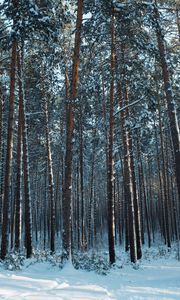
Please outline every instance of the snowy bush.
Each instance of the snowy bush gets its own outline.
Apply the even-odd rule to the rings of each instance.
[[[10,253],[5,257],[7,258],[3,261],[2,266],[3,264],[4,268],[12,271],[17,270],[21,270],[23,265],[24,265],[25,256],[22,255],[18,253]]]
[[[176,258],[177,260],[177,246],[174,244],[173,243],[171,248],[169,248],[165,245],[159,245],[155,247],[149,248],[144,249],[143,252],[143,259],[148,261],[161,259],[165,258],[167,259],[171,257],[172,258]]]
[[[83,253],[85,254],[79,253],[74,253],[73,256],[73,264],[75,269],[81,269],[89,271],[94,271],[99,274],[103,275],[107,275],[107,274],[109,271],[109,265],[107,261],[107,258],[97,254],[93,253]]]
[[[31,264],[39,262],[51,262],[49,263],[53,266],[59,266],[61,268],[63,267],[62,256],[57,254],[50,254],[52,253],[48,250],[44,251],[40,250],[36,250],[35,252],[34,250],[33,257],[33,261],[31,261]]]

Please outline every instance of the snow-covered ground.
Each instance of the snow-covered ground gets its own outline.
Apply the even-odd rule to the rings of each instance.
[[[89,272],[81,270],[75,270],[69,262],[62,270],[46,261],[30,264],[27,268],[27,262],[21,271],[10,271],[0,268],[0,299],[17,300],[63,300],[94,300],[104,300],[117,299],[121,300],[132,299],[167,299],[180,299],[180,262],[171,258],[168,259],[163,258],[156,260],[144,260],[136,271],[130,264],[126,264],[121,268],[114,268],[106,275],[99,275],[94,272]]]

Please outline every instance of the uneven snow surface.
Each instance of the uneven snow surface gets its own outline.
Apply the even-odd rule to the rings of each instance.
[[[134,299],[138,300],[143,299],[180,299],[180,262],[171,259],[166,261],[165,259],[152,262],[143,262],[138,270],[133,269],[131,265],[124,265],[123,268],[112,270],[107,276],[98,275],[93,272],[88,272],[74,269],[69,263],[61,270],[57,267],[52,267],[51,263],[45,262],[32,264],[28,267],[23,267],[22,271],[14,271],[0,270],[0,299],[17,300],[57,300],[92,300],[94,299],[99,300],[120,299],[118,300]]]

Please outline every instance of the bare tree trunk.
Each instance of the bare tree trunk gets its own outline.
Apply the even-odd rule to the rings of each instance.
[[[144,216],[144,202],[143,200],[144,196],[143,185],[142,178],[141,165],[141,161],[140,156],[141,158],[141,153],[140,140],[138,132],[137,134],[137,150],[138,168],[138,175],[139,191],[139,196],[140,204],[139,202],[140,210],[140,216],[141,230],[142,244],[144,244],[144,221],[145,223]]]
[[[145,215],[144,220],[144,224],[146,220],[146,224],[147,228],[148,242],[148,246],[151,247],[151,234],[150,227],[149,216],[147,204],[147,197],[145,183],[145,179],[143,166],[141,150],[141,146],[140,144],[139,137],[137,142],[138,156],[138,165],[140,181],[142,190],[143,198],[144,202],[144,206],[145,212],[141,212]]]
[[[180,3],[179,4],[177,0],[176,2],[176,9],[175,7],[176,14],[176,18],[178,33],[178,37],[180,43],[180,19],[179,15]]]
[[[18,133],[17,152],[17,168],[16,183],[15,202],[15,214],[14,218],[15,230],[15,243],[14,247],[16,251],[19,251],[20,245],[20,225],[21,205],[20,201],[21,195],[21,171],[22,165],[21,167],[22,161],[22,137],[21,118],[21,113],[22,109],[20,106],[21,104],[19,100],[19,108],[18,127]]]
[[[3,129],[3,97],[2,90],[1,81],[0,84],[0,161],[1,163],[2,151],[2,145]],[[0,164],[0,169],[1,171],[2,167]]]
[[[114,199],[113,195],[114,187],[114,180],[113,159],[113,151],[114,129],[114,115],[113,117],[114,111],[114,82],[115,60],[115,36],[114,13],[112,8],[111,25],[111,74],[110,95],[110,102],[109,123],[108,144],[108,156],[107,177],[107,187],[108,209],[108,229],[109,251],[109,260],[112,265],[115,261],[115,238],[114,225],[115,227],[114,218]]]
[[[165,155],[164,150],[164,143],[162,125],[162,116],[161,111],[160,100],[158,96],[158,105],[159,123],[160,136],[161,150],[162,169],[163,186],[164,194],[164,199],[161,200],[164,201],[164,205],[163,205],[165,212],[164,210],[165,221],[165,225],[166,231],[165,229],[166,235],[166,242],[168,247],[171,247],[170,232],[170,227],[169,208],[169,203],[167,187],[168,183],[167,184],[166,171]]]
[[[137,260],[136,234],[135,225],[134,207],[133,196],[132,178],[131,169],[130,155],[129,150],[129,136],[127,130],[125,126],[125,122],[127,114],[127,111],[121,111],[121,121],[122,137],[123,141],[124,157],[124,184],[125,206],[126,228],[126,250],[127,252],[130,245],[130,248],[131,262],[136,262]],[[118,82],[118,89],[120,108],[124,107],[123,106],[123,101],[120,82]],[[124,87],[125,92],[124,93],[126,99],[124,99],[124,105],[126,105],[127,99],[126,91],[126,87]]]
[[[71,92],[69,101],[67,109],[66,124],[66,144],[65,167],[65,180],[63,190],[63,200],[62,198],[63,204],[63,236],[62,240],[63,248],[63,254],[64,258],[69,259],[71,250],[71,202],[72,190],[71,192],[72,186],[72,166],[73,146],[72,144],[74,128],[74,101],[77,96],[78,80],[79,67],[80,59],[80,52],[81,32],[83,12],[83,0],[78,0],[78,5],[76,26],[75,41],[73,61],[72,74]]]
[[[137,250],[137,259],[141,259],[142,255],[142,245],[141,232],[141,228],[140,213],[139,202],[137,190],[136,181],[135,169],[133,152],[132,135],[131,131],[129,129],[129,140],[130,158],[130,163],[132,175],[132,182],[133,194],[134,210],[135,220],[136,236],[136,240],[137,246],[136,244]]]
[[[148,242],[148,246],[150,249],[151,245],[152,239],[150,219],[150,212],[149,207],[148,203],[149,204],[148,200],[149,200],[148,196],[148,192],[147,177],[146,170],[143,169],[143,165],[141,160],[141,166],[142,178],[144,194],[144,198],[145,212],[145,216],[147,228]]]
[[[81,203],[81,245],[82,249],[84,249],[85,241],[85,236],[84,232],[85,230],[84,213],[84,174],[83,151],[83,132],[82,115],[82,110],[80,107],[80,155],[80,185]]]
[[[3,156],[4,148],[4,143],[3,124],[3,93],[1,83],[0,84],[0,227],[2,223],[2,216],[3,198],[3,177],[4,173],[3,169],[4,161],[4,154]]]
[[[79,159],[77,162],[76,177],[76,198],[75,196],[76,202],[76,209],[75,211],[76,213],[74,217],[76,222],[77,231],[76,244],[77,249],[80,250],[81,246],[80,248],[80,235],[81,237],[80,230],[80,226],[81,228],[80,223],[80,183],[79,176],[80,178],[80,173],[79,169],[80,169],[79,163]]]
[[[166,58],[166,54],[163,35],[162,32],[159,22],[160,17],[157,5],[157,3],[155,3],[154,8],[154,15],[155,27],[158,45],[161,65],[164,84],[164,88],[166,97],[167,108],[169,120],[171,134],[173,146],[174,156],[174,162],[175,172],[177,184],[179,199],[180,202],[180,135],[176,109],[174,101],[172,92],[172,88],[170,80],[170,76],[167,62]]]
[[[23,152],[23,159],[24,185],[25,217],[25,245],[27,253],[26,254],[27,258],[29,258],[32,254],[32,232],[31,225],[32,227],[31,220],[31,201],[30,192],[29,171],[29,165],[28,150],[27,129],[25,111],[25,103],[23,87],[22,64],[23,58],[20,58],[20,55],[19,50],[17,56],[18,70],[18,74],[19,96],[19,100],[21,111],[21,122],[22,130]]]
[[[155,121],[154,124],[155,137],[156,143],[156,150],[157,164],[158,170],[159,188],[159,200],[158,198],[159,204],[159,215],[161,230],[166,244],[166,239],[167,233],[166,235],[165,217],[165,210],[164,203],[163,186],[163,182],[162,178],[161,169],[160,165],[161,165],[160,161],[161,161],[160,155],[158,147],[158,136]]]
[[[14,103],[15,81],[16,59],[17,43],[15,38],[13,39],[12,50],[11,62],[10,75],[10,86],[9,107],[8,126],[7,143],[6,164],[5,172],[4,185],[4,189],[3,210],[2,233],[1,250],[1,259],[5,259],[6,253],[7,255],[9,236],[8,236],[9,210],[9,195],[11,180],[12,157],[13,155],[13,132],[14,110]]]
[[[55,208],[54,189],[53,171],[52,160],[51,147],[49,133],[49,121],[48,110],[47,101],[45,98],[45,117],[46,135],[46,144],[47,154],[48,172],[49,193],[50,207],[50,216],[51,214],[50,220],[51,218],[50,227],[50,248],[52,253],[54,253],[55,249]]]
[[[91,163],[92,162],[91,168],[90,181],[90,190],[89,199],[88,216],[88,249],[90,249],[91,248],[93,244],[92,242],[93,238],[92,221],[92,214],[93,204],[94,198],[93,200],[94,192],[94,173],[95,157],[96,141],[95,142],[96,136],[96,129],[95,127],[93,134],[93,144]]]

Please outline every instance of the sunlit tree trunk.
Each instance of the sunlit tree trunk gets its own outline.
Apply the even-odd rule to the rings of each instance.
[[[74,102],[77,96],[78,92],[77,90],[78,86],[78,78],[80,58],[81,29],[82,25],[83,9],[83,0],[78,0],[77,18],[76,23],[75,42],[73,59],[72,76],[71,90],[70,95],[66,101],[68,101],[66,119],[66,143],[65,166],[65,180],[63,190],[62,209],[63,207],[63,235],[62,239],[63,249],[63,257],[69,260],[71,249],[71,202],[72,190],[71,192],[72,186],[72,165],[73,149],[73,145],[74,119]]]
[[[176,106],[175,106],[170,78],[169,70],[166,58],[166,54],[164,38],[160,24],[160,18],[158,9],[156,1],[155,0],[154,9],[154,24],[156,32],[158,46],[162,71],[164,86],[165,95],[166,97],[167,109],[169,120],[171,134],[173,146],[174,157],[174,161],[175,173],[176,177],[179,200],[180,202],[180,137],[179,126],[177,116]]]
[[[52,254],[55,250],[55,208],[54,189],[53,170],[52,159],[51,146],[50,142],[49,129],[49,123],[48,108],[47,101],[45,98],[45,118],[46,136],[46,148],[47,154],[48,172],[48,183],[50,207],[50,216],[51,214],[50,220],[51,218],[50,225],[50,247]]]
[[[127,115],[127,111],[123,110],[121,112],[121,122],[122,138],[123,142],[124,158],[124,188],[125,206],[126,238],[126,250],[127,252],[130,246],[130,249],[131,261],[136,263],[137,257],[136,238],[135,221],[134,212],[133,191],[132,181],[131,168],[130,156],[129,149],[129,137],[125,124],[126,117]],[[125,91],[123,95],[120,82],[119,80],[118,85],[118,91],[120,108],[121,108],[126,105],[126,101],[123,101],[123,96],[126,92],[126,87],[124,87]]]

